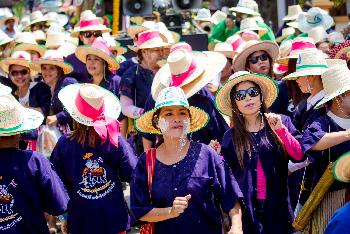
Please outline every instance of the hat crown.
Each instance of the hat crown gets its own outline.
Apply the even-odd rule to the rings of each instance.
[[[23,32],[19,34],[15,39],[15,40],[18,44],[25,43],[29,44],[33,44],[37,45],[37,43],[34,36],[32,32]]]
[[[332,96],[330,95],[336,93],[340,90],[344,89],[350,90],[350,71],[346,65],[337,65],[335,66],[330,68],[321,75],[322,79],[323,86],[325,93],[326,96]]]
[[[258,27],[257,23],[254,18],[249,18],[251,17],[247,18],[246,18],[241,21],[240,30],[243,31],[241,30],[251,29],[253,28],[254,29]]]
[[[30,16],[30,21],[34,21],[35,20],[44,18],[44,16],[41,11],[35,11],[31,13]]]
[[[56,60],[63,61],[63,56],[59,51],[55,50],[47,50],[42,57],[42,59],[49,60]]]
[[[181,49],[178,49],[169,54],[167,61],[169,65],[170,70],[172,75],[179,75],[185,73],[189,68],[190,67],[193,60],[193,56],[185,50]]]
[[[210,10],[206,8],[203,8],[199,10],[198,9],[197,16],[196,18],[199,19],[203,19],[210,18],[211,16]]]
[[[170,54],[171,53],[176,50],[181,49],[185,50],[189,52],[192,52],[192,48],[191,45],[186,42],[181,42],[177,43],[171,46],[170,50]]]
[[[288,15],[295,15],[299,14],[303,12],[301,6],[299,5],[290,5],[292,6],[288,6]]]
[[[15,51],[11,54],[11,58],[18,59],[22,59],[30,61],[31,60],[31,56],[30,53],[29,53],[26,51]]]
[[[84,84],[80,89],[80,95],[82,99],[86,101],[89,105],[98,110],[104,103],[103,100],[104,99],[103,94],[99,87],[95,85],[89,84]]]
[[[226,51],[233,52],[233,48],[232,48],[231,44],[224,42],[220,42],[216,44],[214,48],[214,51],[217,52],[224,51],[222,52]]]
[[[312,38],[313,39],[315,43],[317,43],[325,39],[327,39],[327,33],[323,27],[321,26],[317,26],[319,27],[315,27],[311,29],[308,33],[308,37]]]
[[[82,12],[80,16],[80,21],[87,21],[95,19],[98,19],[96,15],[90,10],[86,10]]]
[[[167,87],[160,91],[159,95],[158,95],[155,106],[156,108],[160,108],[166,106],[174,106],[178,105],[185,106],[189,106],[189,104],[184,92],[181,88],[177,87]]]
[[[322,22],[325,12],[321,9],[317,7],[313,7],[309,9],[306,16],[308,24],[317,24],[321,22]]]
[[[14,97],[10,94],[6,95],[1,95],[0,98],[0,128],[12,128],[17,126],[21,124],[22,122],[21,107],[20,105]]]
[[[286,27],[288,28],[283,28],[282,31],[282,36],[287,36],[291,35],[295,33],[295,29],[292,27]]]
[[[296,69],[297,71],[305,68],[305,69],[316,68],[314,69],[321,68],[328,68],[328,66],[326,60],[322,54],[322,52],[318,50],[307,50],[300,53],[296,63]]]
[[[161,37],[159,32],[155,30],[147,30],[138,34],[138,44],[139,46],[152,40],[156,40],[160,42],[163,42],[163,39]]]
[[[238,4],[237,2],[237,7],[242,7],[250,9],[258,13],[259,12],[258,5],[254,0],[239,0]]]
[[[345,65],[346,67],[347,64],[345,60],[339,59],[326,59],[327,64],[329,68],[336,66],[343,65]]]
[[[107,42],[101,37],[97,37],[99,38],[96,38],[91,46],[91,47],[102,51],[108,55],[110,56],[112,55],[111,51],[110,46],[108,46]]]

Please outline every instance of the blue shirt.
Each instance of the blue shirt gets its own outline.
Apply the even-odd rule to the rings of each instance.
[[[349,233],[350,229],[350,202],[349,202],[342,207],[335,212],[327,226],[325,231],[324,234],[344,234]]]

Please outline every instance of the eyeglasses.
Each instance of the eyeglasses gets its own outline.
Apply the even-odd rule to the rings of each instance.
[[[268,59],[268,55],[265,53],[263,53],[263,54],[256,56],[248,58],[248,60],[250,63],[255,64],[257,63],[259,59],[262,61],[266,61]]]
[[[18,71],[12,71],[10,72],[11,76],[18,76],[20,74],[23,76],[27,75],[29,73],[28,70],[22,70]]]
[[[85,32],[80,33],[84,36],[82,37],[89,38],[92,36],[94,36],[96,39],[96,37],[100,37],[102,36],[102,32],[100,31],[92,31],[94,32],[89,31],[85,31]]]
[[[233,96],[234,97],[236,101],[241,101],[245,99],[247,94],[251,97],[257,97],[260,93],[259,89],[256,87],[251,87],[245,90],[240,90],[234,93]]]

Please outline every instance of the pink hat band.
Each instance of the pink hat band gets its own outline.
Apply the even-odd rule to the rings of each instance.
[[[302,50],[312,48],[316,48],[315,44],[314,44],[310,42],[304,42],[298,41],[300,42],[296,42],[292,43],[291,50],[292,51],[298,50]]]
[[[172,86],[179,87],[189,76],[193,74],[197,67],[197,63],[196,63],[195,59],[192,59],[192,61],[188,69],[183,73],[175,75],[173,73],[171,76],[171,82],[169,86],[171,87]]]
[[[160,38],[161,40],[159,32],[155,31],[150,31],[148,32],[141,33],[138,35],[138,39],[137,43],[139,47],[140,46],[143,44],[148,41],[156,38]]]
[[[188,52],[192,52],[192,48],[189,44],[185,43],[179,43],[181,44],[176,44],[171,47],[170,52],[171,53],[176,50],[181,49],[182,49]]]
[[[237,40],[236,40],[232,43],[231,44],[232,47],[234,51],[238,50],[238,49],[242,44],[243,46],[244,40],[241,38],[237,38]]]
[[[92,45],[90,46],[93,48],[95,48],[104,52],[108,55],[110,56],[111,55],[111,51],[107,44],[106,43],[102,38],[98,39],[99,38],[95,39]]]
[[[93,19],[91,20],[84,20],[80,21],[79,25],[81,29],[82,28],[92,26],[98,26],[99,24],[99,20],[97,19]]]

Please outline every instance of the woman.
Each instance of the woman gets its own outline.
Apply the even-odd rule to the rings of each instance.
[[[273,69],[273,65],[279,54],[279,49],[278,45],[274,42],[268,41],[263,41],[251,40],[246,43],[242,52],[238,54],[234,60],[233,64],[233,68],[234,72],[243,71],[247,71],[261,74],[269,76],[274,77]]]
[[[348,79],[350,72],[346,65],[339,65],[331,68],[322,74],[322,82],[324,87],[325,95],[323,99],[316,105],[316,108],[320,107],[325,104],[328,109],[311,123],[309,127],[304,132],[302,142],[304,152],[310,154],[309,159],[312,163],[307,166],[303,183],[305,189],[301,195],[301,205],[303,205],[313,189],[320,180],[322,175],[330,163],[335,161],[342,155],[350,150],[350,85]],[[335,210],[344,205],[346,201],[346,189],[349,187],[349,183],[334,182],[325,196],[317,210],[313,214],[310,224],[311,233],[323,233],[327,224]]]
[[[43,56],[38,60],[33,61],[32,65],[33,69],[42,74],[43,80],[46,84],[50,87],[51,95],[50,109],[49,114],[46,119],[46,124],[50,126],[55,126],[62,127],[62,130],[67,130],[67,124],[72,124],[72,120],[68,113],[63,110],[63,106],[58,97],[58,92],[64,87],[70,84],[78,83],[74,78],[66,77],[63,76],[69,73],[73,70],[71,65],[67,63],[63,62],[63,56],[54,50],[47,50]]]
[[[239,72],[234,74],[218,93],[216,97],[217,108],[224,114],[232,117],[234,125],[232,129],[228,130],[225,134],[222,141],[222,153],[225,160],[231,168],[233,173],[236,178],[244,196],[244,202],[247,207],[246,220],[243,221],[244,233],[292,233],[292,211],[290,207],[287,183],[288,169],[288,156],[294,160],[301,160],[303,156],[300,145],[292,135],[298,134],[289,117],[267,113],[267,108],[271,106],[277,95],[278,91],[275,82],[270,78],[260,74],[245,72]]]
[[[0,185],[1,207],[0,220],[1,218],[0,228],[3,233],[16,233],[20,234],[49,233],[48,227],[44,215],[44,211],[54,215],[59,215],[65,212],[67,208],[68,196],[66,191],[60,179],[52,168],[50,162],[42,155],[37,152],[28,150],[20,150],[19,147],[20,134],[39,127],[43,121],[43,116],[39,112],[32,109],[22,107],[8,91],[0,94],[0,149],[1,161],[0,170],[1,178]]]
[[[205,126],[209,118],[208,114],[198,108],[189,106],[183,90],[177,87],[164,88],[159,94],[155,109],[147,112],[135,121],[135,126],[140,131],[150,133],[163,134],[164,141],[159,147],[142,154],[134,171],[131,183],[131,209],[137,220],[154,223],[154,233],[222,233],[221,215],[220,208],[231,217],[232,225],[230,233],[242,233],[241,213],[240,200],[242,196],[236,181],[224,161],[209,146],[199,143],[190,141],[187,137],[188,133],[199,130]],[[147,173],[146,158],[154,162],[154,171],[152,177],[152,186],[148,185],[149,178]]]
[[[136,163],[136,158],[133,151],[125,140],[119,136],[119,128],[117,119],[121,108],[117,97],[106,89],[93,84],[73,84],[63,88],[58,96],[64,107],[74,120],[72,132],[60,138],[51,156],[51,160],[56,170],[66,187],[70,198],[68,205],[68,233],[77,234],[83,233],[88,234],[103,233],[108,234],[125,233],[129,228],[129,215],[126,203],[123,195],[122,182],[130,182],[131,173]]]

